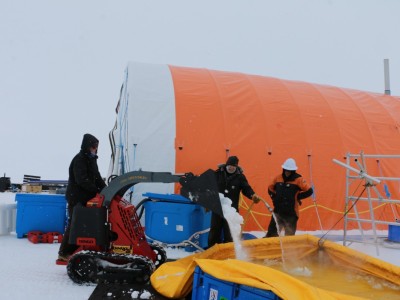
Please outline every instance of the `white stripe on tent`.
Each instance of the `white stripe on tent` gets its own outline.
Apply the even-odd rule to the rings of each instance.
[[[112,166],[112,174],[122,174],[133,170],[175,172],[175,147],[174,143],[176,132],[175,99],[172,77],[168,65],[147,64],[131,62],[127,67],[117,117],[117,128],[113,132],[116,143],[114,151],[117,157]],[[174,184],[137,184],[133,190],[135,199],[140,198],[143,192],[174,193]]]

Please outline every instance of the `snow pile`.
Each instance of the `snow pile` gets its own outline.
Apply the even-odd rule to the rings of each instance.
[[[152,295],[149,291],[145,290],[144,289],[142,293],[141,293],[138,291],[133,291],[131,295],[131,298],[134,299],[149,299],[153,296]]]
[[[240,260],[247,260],[248,256],[242,247],[241,240],[241,235],[242,225],[244,221],[243,217],[237,212],[235,208],[232,207],[232,202],[230,198],[224,197],[224,195],[220,193],[219,195],[221,203],[224,216],[229,225],[230,230],[234,244],[235,250],[236,258]]]

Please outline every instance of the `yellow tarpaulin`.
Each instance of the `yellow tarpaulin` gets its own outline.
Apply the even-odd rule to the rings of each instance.
[[[284,259],[299,262],[311,256],[319,256],[321,252],[336,264],[357,272],[378,280],[383,280],[389,284],[394,296],[398,293],[400,298],[400,268],[369,256],[326,240],[320,248],[318,243],[319,239],[309,235],[299,235],[301,236],[284,237],[281,242],[278,238],[259,239],[243,241],[242,247],[247,253],[250,262],[241,261],[235,259],[234,245],[232,243],[216,245],[204,252],[192,255],[174,262],[165,263],[156,270],[151,277],[152,286],[160,293],[166,297],[173,298],[180,298],[186,296],[192,289],[194,269],[197,265],[206,273],[218,279],[232,282],[266,290],[270,290],[283,299],[366,299],[365,295],[359,298],[357,293],[352,295],[337,292],[334,286],[336,279],[332,278],[331,283],[334,287],[329,290],[319,287],[315,284],[310,284],[276,269],[256,263],[264,260],[271,261],[282,261],[282,242],[284,253]],[[323,276],[329,278],[329,270],[323,269]],[[349,277],[349,285],[359,289]]]
[[[269,290],[273,292],[282,299],[295,299],[299,300],[322,299],[326,300],[337,299],[363,299],[357,297],[347,296],[327,291],[311,286],[284,273],[270,268],[267,271],[265,266],[252,264],[238,260],[226,260],[220,261],[205,259],[200,259],[195,261],[203,271],[219,279],[254,287],[265,290]]]

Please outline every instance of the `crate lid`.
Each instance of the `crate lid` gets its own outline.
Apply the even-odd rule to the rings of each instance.
[[[168,194],[150,193],[143,193],[142,195],[145,197],[156,200],[164,200],[168,202],[175,202],[188,203],[192,203],[189,199],[181,195],[177,194]]]

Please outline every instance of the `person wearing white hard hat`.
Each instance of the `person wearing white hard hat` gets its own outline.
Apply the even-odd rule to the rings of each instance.
[[[282,165],[282,173],[275,177],[272,182],[268,187],[268,193],[273,201],[274,209],[273,211],[277,220],[278,228],[276,223],[275,218],[271,217],[271,219],[266,237],[275,237],[279,235],[277,230],[284,230],[286,236],[295,235],[297,227],[297,223],[299,216],[299,207],[302,203],[302,199],[312,196],[313,190],[311,187],[301,175],[296,172],[298,168],[294,159],[289,157]]]

